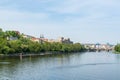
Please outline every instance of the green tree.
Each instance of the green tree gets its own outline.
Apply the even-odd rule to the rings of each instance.
[[[19,32],[13,31],[7,31],[5,32],[6,36],[11,37],[11,36],[14,37],[20,38],[20,34],[17,33]]]
[[[120,44],[117,44],[114,49],[116,52],[120,52]]]

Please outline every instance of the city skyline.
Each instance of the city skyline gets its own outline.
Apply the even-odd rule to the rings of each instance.
[[[119,0],[85,0],[87,1],[79,0],[62,0],[58,1],[54,0],[22,0],[18,1],[10,0],[3,0],[5,1],[0,1],[0,23],[1,21],[0,28],[2,28],[4,30],[17,30],[21,32],[26,34],[31,35],[38,37],[41,35],[39,34],[44,34],[45,37],[50,38],[55,38],[53,39],[60,37],[67,37],[71,38],[71,40],[75,42],[88,43],[110,43],[115,44],[119,43],[120,39],[118,36],[120,34],[119,29],[120,31],[120,10],[119,12],[120,4],[119,6],[120,2]]]

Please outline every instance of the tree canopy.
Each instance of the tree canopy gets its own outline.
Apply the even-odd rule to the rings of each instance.
[[[56,42],[49,43],[51,42],[46,42],[40,43],[31,41],[30,39],[24,38],[19,34],[15,31],[9,31],[3,32],[1,28],[0,30],[0,54],[7,54],[5,55],[9,54],[24,53],[38,53],[47,51],[51,51],[66,52],[75,52],[84,50],[84,47],[79,43],[72,44],[68,44]],[[7,40],[7,37],[11,37],[9,36],[18,37],[18,39],[16,40]]]
[[[120,44],[117,44],[114,49],[116,52],[120,52]]]

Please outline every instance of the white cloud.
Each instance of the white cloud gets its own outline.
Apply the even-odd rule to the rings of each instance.
[[[62,0],[61,3],[60,3],[54,7],[53,7],[49,9],[55,12],[62,13],[76,13],[80,11],[81,11],[81,8],[83,10],[85,8],[90,8],[99,7],[103,7],[101,6],[105,7],[116,6],[114,5],[118,4],[119,1],[111,0],[84,0],[86,1],[82,0],[63,0],[65,1]]]
[[[22,12],[18,11],[6,10],[5,9],[3,10],[4,9],[0,10],[0,17],[1,15],[0,21],[3,22],[9,23],[10,22],[15,22],[19,21],[17,22],[22,21],[24,21],[27,20],[25,21],[30,20],[28,21],[35,20],[40,20],[41,21],[46,19],[50,16],[46,13],[34,13]]]

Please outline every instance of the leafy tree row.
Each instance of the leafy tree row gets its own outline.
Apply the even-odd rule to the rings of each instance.
[[[3,32],[1,29],[0,31],[0,54],[7,54],[5,55],[9,54],[24,53],[38,53],[47,51],[51,51],[66,52],[76,52],[84,50],[84,48],[80,43],[70,44],[66,44],[54,42],[53,43],[45,42],[42,43],[34,42],[29,39],[24,38],[19,34],[14,31],[9,31]],[[7,40],[7,37],[11,37],[9,36],[18,37],[18,40]]]
[[[55,43],[51,43],[45,42],[41,44],[37,42],[33,42],[27,39],[22,39],[10,41],[8,41],[4,39],[0,39],[0,53],[5,54],[9,54],[22,53],[20,52],[25,53],[30,53],[28,52],[37,53],[47,51],[52,51],[67,52],[76,52],[84,50],[84,48],[80,43],[70,44]]]

